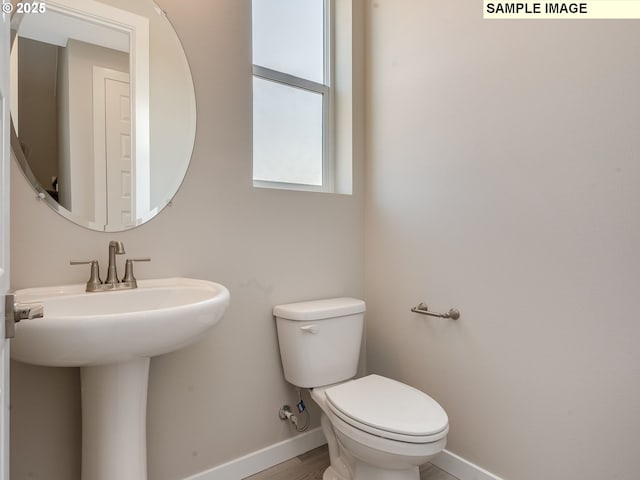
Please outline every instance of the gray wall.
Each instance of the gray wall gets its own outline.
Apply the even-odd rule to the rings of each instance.
[[[19,120],[19,138],[26,148],[26,153],[34,175],[45,189],[52,190],[51,178],[58,175],[58,125],[56,88],[58,47],[26,38],[19,38],[18,58],[19,82],[18,86],[19,106],[18,116]]]
[[[152,256],[152,263],[137,266],[138,278],[184,276],[214,280],[229,287],[232,303],[225,317],[200,343],[175,353],[151,360],[148,420],[149,452],[149,478],[156,480],[178,480],[294,435],[275,415],[281,403],[295,401],[294,391],[283,381],[271,308],[277,303],[341,295],[364,296],[362,148],[354,152],[354,195],[339,195],[253,189],[251,179],[251,97],[250,2],[234,0],[199,1],[159,0],[182,41],[192,69],[198,109],[198,127],[191,167],[172,205],[146,225],[124,233],[106,235],[82,229],[53,213],[33,192],[14,163],[12,167],[12,288],[85,282],[89,271],[68,265],[70,259],[98,259],[105,266],[108,240],[122,240],[130,256]],[[78,370],[34,367],[12,363],[12,479],[43,478],[50,480],[71,480],[79,478],[80,427]],[[354,144],[362,145],[362,119],[358,117]],[[363,110],[360,99],[355,111]]]
[[[368,0],[368,105],[366,199],[366,231],[367,369],[401,379],[428,392],[440,402],[451,417],[448,449],[510,480],[637,478],[640,380],[640,297],[638,291],[640,264],[640,135],[640,64],[637,21],[483,21],[480,2],[434,2],[418,0]],[[408,310],[423,299],[436,311],[458,306],[463,315],[458,322],[423,317]]]

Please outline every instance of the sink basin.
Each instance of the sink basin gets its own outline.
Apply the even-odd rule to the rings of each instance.
[[[82,435],[82,480],[147,480],[146,437],[146,412],[149,366],[151,357],[174,351],[194,342],[221,319],[229,303],[229,291],[223,286],[213,282],[183,278],[139,280],[137,289],[87,293],[84,284],[24,289],[15,292],[15,302],[20,303],[43,303],[44,318],[20,321],[16,326],[16,334],[10,345],[11,357],[22,362],[51,367],[81,367]]]
[[[44,318],[19,322],[16,327],[16,335],[11,344],[11,357],[22,362],[45,366],[85,366],[121,363],[135,358],[161,355],[181,348],[193,342],[220,320],[229,302],[229,292],[224,286],[209,281],[181,278],[140,280],[137,289],[89,293],[85,292],[85,284],[19,290],[15,293],[17,303],[37,302],[44,304]]]

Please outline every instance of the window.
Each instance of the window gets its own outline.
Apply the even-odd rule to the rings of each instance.
[[[330,0],[252,0],[253,60],[253,180],[255,186],[326,191],[333,190],[331,150],[331,113],[332,107],[330,37]]]

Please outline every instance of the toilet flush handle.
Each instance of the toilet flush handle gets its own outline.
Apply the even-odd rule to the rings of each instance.
[[[318,332],[317,326],[315,325],[307,325],[309,326],[304,326],[300,327],[300,330],[304,333],[313,334],[317,334]]]

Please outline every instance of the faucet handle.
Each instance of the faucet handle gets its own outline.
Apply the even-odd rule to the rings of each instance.
[[[102,283],[99,273],[99,264],[97,260],[81,261],[75,260],[71,260],[69,265],[81,265],[90,264],[91,268],[90,277],[86,284],[86,292],[93,292],[99,290]]]
[[[136,258],[126,259],[125,264],[125,273],[121,283],[125,285],[129,288],[137,288],[137,281],[133,273],[133,262],[148,262],[152,259],[148,257],[142,257],[140,258]]]

